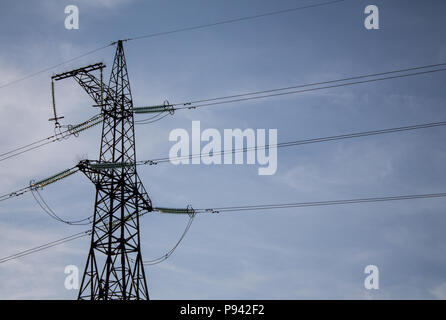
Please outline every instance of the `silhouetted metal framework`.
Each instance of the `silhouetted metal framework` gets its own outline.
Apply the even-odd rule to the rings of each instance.
[[[136,171],[136,162],[133,109],[133,104],[122,41],[118,41],[116,52],[108,86],[102,82],[102,69],[106,66],[101,63],[64,73],[53,77],[56,81],[73,76],[101,109],[103,116],[103,125],[99,161],[84,160],[79,163],[78,167],[94,184],[96,188],[94,215],[91,237],[91,244],[79,293],[78,299],[108,300],[113,299],[128,300],[149,298],[140,247],[139,216],[144,211],[152,211],[152,203]],[[100,70],[101,74],[100,80],[89,72]]]

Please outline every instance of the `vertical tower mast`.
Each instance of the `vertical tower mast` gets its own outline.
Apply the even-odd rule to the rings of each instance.
[[[120,299],[124,300],[149,298],[140,247],[139,216],[143,211],[152,211],[152,203],[137,174],[134,129],[133,105],[122,41],[118,42],[108,87],[89,72],[100,69],[102,74],[103,64],[98,64],[64,73],[53,77],[56,81],[73,76],[77,81],[101,108],[103,119],[102,134],[99,161],[82,161],[77,167],[95,184],[96,192],[94,211],[94,218],[91,235],[91,244],[79,293],[78,299],[90,299],[99,300]]]

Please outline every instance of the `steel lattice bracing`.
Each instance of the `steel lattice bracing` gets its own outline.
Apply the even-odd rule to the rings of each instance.
[[[102,82],[102,64],[93,65],[55,76],[55,81],[68,77],[74,77],[77,81],[101,108],[103,116],[103,125],[99,161],[82,161],[78,167],[96,185],[96,192],[90,251],[87,260],[78,298],[99,300],[120,299],[124,300],[149,298],[140,249],[139,216],[143,211],[152,211],[151,201],[138,176],[135,164],[136,160],[132,98],[123,48],[122,41],[118,41],[112,70],[108,86]],[[112,164],[110,167],[99,169],[91,163],[99,164],[103,163]],[[101,79],[98,79],[89,72],[101,69]]]

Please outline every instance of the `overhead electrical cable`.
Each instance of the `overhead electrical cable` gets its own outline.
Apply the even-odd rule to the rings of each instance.
[[[28,152],[42,147],[49,144],[60,140],[54,136],[47,141],[43,143],[38,144],[31,147],[23,147],[21,151],[17,152],[10,152],[8,151],[6,155],[2,157],[0,157],[0,162],[4,161],[11,158],[21,155]]]
[[[155,265],[160,263],[168,259],[174,252],[178,247],[185,237],[189,230],[195,217],[195,215],[191,216],[190,216],[187,224],[185,229],[179,239],[175,244],[167,253],[160,257],[156,259],[147,260],[143,260],[143,264],[147,266],[148,265]]]
[[[49,137],[42,139],[36,141],[21,147],[16,148],[6,152],[0,154],[0,158],[4,156],[6,156],[10,154],[15,152],[20,151],[23,149],[25,149],[33,146],[39,143],[44,142],[51,139],[52,138],[56,136],[52,136],[50,137]]]
[[[92,222],[91,218],[93,217],[92,215],[86,218],[78,220],[73,220],[71,221],[63,219],[58,215],[55,212],[47,203],[42,196],[38,190],[38,188],[31,188],[31,193],[36,202],[43,211],[49,216],[55,220],[62,223],[69,225],[88,225]]]
[[[347,81],[363,79],[393,74],[413,71],[420,70],[437,68],[446,66],[446,63],[439,63],[435,64],[432,64],[387,71],[376,73],[354,76],[330,80],[309,83],[291,86],[284,87],[251,92],[231,95],[214,98],[204,99],[172,104],[172,106],[187,105],[201,103],[234,98],[267,93],[309,87]],[[423,74],[423,73],[412,73],[405,75],[400,76],[409,76]],[[439,71],[445,71],[443,69],[430,70],[434,72]],[[381,78],[376,80],[387,80],[387,78]]]
[[[12,198],[20,196],[30,191],[30,187],[26,187],[9,193],[4,195],[0,196],[0,201],[4,201],[9,199]]]
[[[149,124],[160,120],[166,116],[161,113],[166,112],[172,115],[175,110],[184,109],[191,109],[219,104],[231,103],[248,100],[265,98],[269,97],[306,92],[356,84],[418,75],[446,70],[445,68],[394,76],[347,83],[343,83],[333,86],[318,87],[295,91],[278,92],[291,89],[309,87],[323,84],[327,84],[357,79],[365,79],[365,78],[404,72],[438,67],[446,65],[446,63],[439,63],[390,71],[344,78],[285,87],[219,97],[207,99],[195,100],[180,103],[170,104],[165,100],[165,105],[133,108],[135,113],[157,113],[155,116],[141,120],[136,120],[134,124]],[[65,126],[66,130],[60,133],[34,142],[18,148],[0,154],[0,162],[22,154],[60,140],[65,139],[72,135],[76,136],[81,132],[101,123],[102,119],[102,114],[97,114],[85,122],[72,126]],[[250,97],[249,96],[267,93],[276,92],[275,94]],[[199,104],[193,107],[192,104]]]
[[[148,124],[160,121],[169,115],[169,113],[164,114],[160,113],[155,116],[149,118],[143,119],[145,120],[135,121],[136,126],[137,125]]]
[[[267,144],[262,146],[258,146],[235,149],[228,150],[216,151],[214,155],[221,155],[227,153],[235,153],[252,151],[265,149],[268,148],[278,148],[295,146],[339,140],[394,133],[408,131],[430,128],[445,126],[446,125],[446,121],[440,122],[432,122],[407,126],[360,132],[322,137],[291,141],[274,144]],[[190,159],[200,157],[208,157],[212,155],[199,153],[201,154],[193,154],[188,156],[168,157],[137,161],[135,165],[152,165],[169,162],[173,160],[177,160]],[[63,171],[58,174],[46,179],[34,183],[33,186],[41,188],[49,183],[55,182],[77,172],[78,168],[74,167]],[[29,186],[0,196],[0,202],[10,198],[19,196],[29,191],[31,187]],[[105,163],[94,164],[93,162],[92,167],[99,170],[101,167],[108,168],[119,167],[119,164]],[[133,164],[124,163],[120,166],[130,166]]]
[[[319,7],[326,6],[347,1],[345,0],[338,0],[334,1],[324,2],[303,6],[281,10],[274,11],[261,14],[248,16],[211,23],[188,27],[167,31],[148,34],[125,39],[122,41],[129,41],[150,38],[188,31],[200,29],[238,22],[276,15],[283,14],[291,12]],[[17,83],[31,78],[54,69],[58,67],[102,50],[118,43],[115,41],[107,45],[102,46],[95,49],[61,62],[43,69],[16,79],[14,80],[0,85],[0,89],[4,88]]]
[[[309,92],[347,86],[367,83],[421,75],[439,72],[446,71],[446,68],[438,68],[446,66],[446,63],[433,64],[406,68],[376,73],[348,77],[330,80],[309,83],[290,86],[229,95],[212,98],[202,99],[170,104],[167,100],[161,105],[134,107],[133,110],[135,114],[154,113],[158,114],[148,119],[140,120],[136,120],[135,123],[142,123],[146,120],[153,119],[164,112],[168,112],[173,115],[175,110],[192,109],[202,107],[259,99]],[[366,79],[359,81],[352,81],[352,80]],[[301,90],[291,90],[293,89],[303,89]],[[418,70],[424,71],[412,72]],[[322,86],[329,84],[328,86]]]
[[[153,120],[160,117],[163,113],[163,111],[161,111],[159,112],[155,115],[151,117],[145,119],[139,120],[134,120],[135,124],[140,124],[144,122]]]
[[[113,44],[110,44],[103,46],[74,57],[70,59],[63,61],[59,63],[46,68],[35,72],[16,79],[7,83],[2,84],[0,85],[0,89],[2,89],[9,86],[22,81],[29,79],[38,75],[49,71],[58,67],[76,60],[104,49],[111,46]]]
[[[200,153],[187,156],[169,157],[158,158],[149,160],[143,160],[135,162],[138,165],[154,165],[160,163],[164,163],[172,161],[177,161],[203,157],[210,157],[230,153],[234,154],[236,153],[253,151],[266,149],[267,148],[277,148],[297,146],[301,145],[317,143],[340,140],[364,137],[385,134],[416,130],[437,127],[446,126],[446,121],[440,122],[432,122],[407,126],[367,131],[337,135],[315,138],[291,141],[274,144],[267,144],[260,146],[248,147],[228,150],[216,151],[211,154],[206,154]]]
[[[217,26],[227,24],[256,19],[270,16],[283,14],[298,11],[341,3],[347,0],[336,0],[334,1],[322,2],[309,5],[302,6],[286,9],[269,12],[261,14],[254,15],[241,17],[232,19],[224,20],[217,22],[176,29],[173,30],[154,33],[147,34],[124,39],[123,41],[130,41],[150,38],[155,37],[168,35],[176,33],[195,30]]]
[[[336,88],[354,85],[401,78],[446,71],[446,68],[408,73],[404,74],[357,81],[343,83],[304,89],[281,92],[276,92],[278,91],[287,90],[287,88],[279,88],[270,90],[258,91],[263,93],[274,92],[274,93],[260,95],[255,92],[251,92],[237,95],[192,101],[178,103],[174,104],[174,110],[194,109],[202,107],[214,106],[219,105],[238,102],[268,98],[273,97],[277,97],[286,95],[304,93],[327,89]],[[294,88],[310,86],[314,86],[312,84],[295,86]],[[196,102],[198,101],[215,101],[206,103]],[[329,82],[339,82],[345,80],[333,80]],[[238,97],[240,98],[231,99],[231,97]],[[223,101],[216,101],[221,100]]]
[[[74,125],[68,125],[63,127],[66,129],[49,137],[35,141],[24,146],[13,149],[4,153],[0,154],[0,162],[20,155],[25,153],[42,147],[49,144],[62,140],[69,138],[71,136],[78,136],[82,132],[91,128],[97,125],[102,122],[102,114],[98,114],[81,123]]]
[[[213,208],[195,209],[196,213],[217,213],[241,211],[261,210],[280,209],[292,208],[307,207],[324,206],[341,205],[362,203],[383,202],[407,200],[434,198],[441,198],[446,197],[446,193],[432,193],[428,194],[422,194],[406,195],[382,197],[365,198],[334,200],[323,201],[301,202],[290,203],[274,204],[253,205],[245,206],[241,206],[221,207]]]
[[[12,198],[20,196],[35,189],[42,188],[50,184],[57,182],[70,176],[76,173],[79,169],[76,167],[72,167],[49,177],[45,179],[40,180],[36,182],[33,182],[28,186],[12,192],[0,196],[0,201],[4,201]]]
[[[174,252],[178,247],[185,237],[189,230],[191,226],[196,215],[195,211],[190,205],[186,209],[170,208],[153,208],[153,211],[166,214],[188,214],[189,218],[188,222],[184,230],[179,239],[175,244],[168,252],[161,256],[155,259],[147,260],[143,260],[143,265],[155,265],[160,263],[168,259]]]
[[[67,237],[38,246],[30,249],[25,250],[20,252],[0,259],[0,263],[4,263],[8,261],[12,260],[28,255],[45,250],[58,245],[71,241],[90,235],[91,231],[87,229],[87,231],[80,232]]]
[[[288,203],[268,204],[232,206],[194,209],[194,214],[216,214],[228,212],[236,212],[260,210],[283,209],[292,208],[326,206],[354,204],[367,203],[373,203],[421,199],[436,198],[442,198],[446,197],[446,192],[444,193],[439,193],[419,194],[392,196],[349,199],[321,201],[301,202]],[[58,245],[70,241],[89,235],[91,231],[87,230],[46,244],[11,255],[0,259],[0,263],[2,263]],[[179,213],[185,214],[186,213],[185,209],[177,209]],[[154,208],[154,210],[160,211],[164,208]],[[171,214],[176,209],[169,209]],[[185,232],[180,240],[184,238]]]

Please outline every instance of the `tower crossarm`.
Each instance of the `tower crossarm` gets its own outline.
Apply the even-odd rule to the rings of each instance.
[[[152,202],[138,174],[136,174],[136,181],[122,181],[122,175],[115,172],[118,170],[125,170],[134,167],[134,164],[123,164],[119,163],[115,164],[107,163],[101,163],[89,160],[82,160],[76,167],[98,188],[105,188],[111,185],[115,185],[116,191],[122,185],[124,191],[135,196],[138,200],[138,212],[145,211],[149,212],[153,211]]]
[[[57,81],[62,80],[68,78],[74,78],[79,84],[96,103],[97,105],[102,106],[103,104],[103,99],[107,99],[107,97],[111,95],[110,91],[107,85],[104,84],[102,80],[102,69],[106,67],[103,63],[99,63],[76,69],[52,76],[52,80]],[[101,73],[100,79],[94,76],[91,72],[95,71],[100,69]]]

